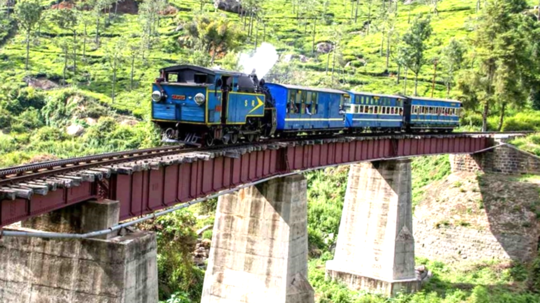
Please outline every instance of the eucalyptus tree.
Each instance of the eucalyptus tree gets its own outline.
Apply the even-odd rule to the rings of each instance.
[[[60,48],[64,57],[63,73],[62,80],[63,84],[65,84],[66,83],[68,67],[69,58],[70,52],[70,48],[73,47],[73,42],[71,38],[67,37],[61,37],[55,40],[55,44]]]
[[[20,0],[15,6],[14,12],[20,28],[24,30],[26,34],[26,52],[25,69],[28,70],[29,66],[29,58],[30,42],[30,38],[36,26],[41,20],[43,11],[41,6],[37,0]]]
[[[72,35],[72,44],[73,60],[74,72],[76,75],[77,69],[77,26],[79,22],[79,12],[75,7],[70,9],[57,9],[52,16],[60,28],[70,31]]]
[[[427,40],[431,37],[432,29],[429,16],[425,18],[418,16],[405,34],[403,35],[401,43],[398,49],[398,54],[397,59],[399,65],[406,67],[407,70],[411,70],[415,77],[414,95],[417,96],[418,77],[422,67],[426,64],[427,60],[425,56],[425,52],[427,49]]]
[[[447,46],[442,49],[441,56],[441,63],[444,69],[443,78],[445,83],[446,89],[446,97],[448,97],[452,86],[454,82],[455,73],[460,69],[463,63],[464,59],[465,51],[465,47],[462,42],[459,41],[454,38],[452,38]]]
[[[488,0],[481,15],[478,29],[472,43],[474,50],[474,60],[472,68],[461,72],[458,82],[458,87],[461,91],[464,102],[464,106],[482,115],[482,130],[486,131],[488,127],[487,122],[489,116],[494,112],[498,112],[499,118],[497,129],[500,130],[503,125],[507,106],[522,106],[527,99],[530,85],[527,76],[528,71],[532,68],[530,47],[531,31],[526,27],[530,18],[521,13],[528,4],[523,0]]]
[[[117,78],[117,74],[122,64],[125,60],[125,56],[124,52],[125,42],[123,39],[118,39],[110,44],[105,46],[105,57],[107,61],[109,68],[111,76],[111,99],[114,104],[115,101],[116,90]]]

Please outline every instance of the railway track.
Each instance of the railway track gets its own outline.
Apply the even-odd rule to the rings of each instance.
[[[105,172],[99,168],[107,169],[112,166],[117,166],[123,163],[148,160],[161,157],[197,152],[203,153],[204,152],[218,150],[228,150],[260,145],[264,145],[280,143],[289,143],[294,140],[300,144],[306,141],[335,139],[351,137],[355,138],[362,137],[370,138],[377,137],[400,136],[422,137],[423,136],[454,136],[487,135],[502,134],[494,132],[471,132],[469,133],[444,133],[398,134],[365,133],[354,135],[345,134],[343,135],[323,135],[289,138],[277,138],[255,143],[242,143],[231,145],[196,148],[187,148],[184,146],[170,146],[126,151],[87,156],[69,159],[49,161],[45,162],[22,165],[8,168],[0,169],[0,189],[16,184],[27,181],[44,179],[53,176],[60,176],[64,178],[71,178],[70,173],[81,171],[86,171]],[[517,135],[526,133],[524,132],[509,132],[503,134]],[[42,186],[42,183],[34,186]]]

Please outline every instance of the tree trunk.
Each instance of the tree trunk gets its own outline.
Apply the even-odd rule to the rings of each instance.
[[[489,112],[489,103],[487,100],[484,105],[484,108],[482,114],[482,132],[486,132],[487,130],[487,120]]]
[[[74,77],[77,73],[77,39],[76,41],[77,37],[76,31],[74,31],[74,36],[73,34],[74,39],[73,48],[73,61],[74,67],[73,71],[74,73]]]
[[[399,85],[400,81],[401,67],[401,65],[398,65],[398,69],[397,74],[396,84]]]
[[[82,57],[83,55],[83,60],[85,63],[86,59],[86,46],[87,30],[87,26],[85,22],[84,29],[83,46],[83,52]]]
[[[408,67],[405,67],[404,80],[404,95],[407,95],[407,83],[408,71]]]
[[[312,34],[312,56],[314,56],[315,50],[315,45],[316,31],[316,27],[317,19],[315,18],[314,20]]]
[[[335,45],[333,52],[333,57],[332,61],[333,61],[332,67],[332,71],[331,78],[332,85],[333,87],[334,79],[334,75],[336,59],[335,56],[336,58],[336,52],[337,48]]]
[[[130,90],[133,90],[134,86],[134,69],[135,55],[133,55],[132,58],[131,63],[130,80]]]
[[[498,133],[499,132],[501,131],[503,126],[505,113],[506,103],[503,103],[500,114],[499,119],[499,123],[497,129]]]
[[[111,94],[112,102],[113,104],[115,101],[115,93],[116,75],[116,58],[113,58],[113,80],[111,84],[112,84],[112,90]]]
[[[418,76],[418,73],[415,73],[415,77],[414,92],[414,96],[417,96],[418,95],[417,92]]]
[[[96,29],[95,42],[97,46],[99,43],[99,30],[100,18],[99,15],[96,19]]]
[[[357,23],[358,16],[359,6],[359,0],[357,0],[356,3],[355,17],[354,18],[355,23]]]
[[[251,37],[253,32],[253,19],[254,13],[252,9],[250,17],[250,23],[248,35]]]
[[[214,47],[211,59],[211,64],[213,65],[215,60],[217,49],[218,48]]]
[[[391,36],[391,32],[390,30],[387,34],[387,38],[386,53],[386,69],[388,72],[389,67],[390,51],[390,44]]]
[[[259,29],[259,23],[257,23],[257,26],[255,28],[255,42],[254,49],[257,49],[258,45],[258,41]]]
[[[26,54],[25,69],[28,70],[29,68],[29,57],[30,39],[30,32],[31,31],[27,30],[26,41]]]
[[[327,57],[326,71],[326,75],[328,74],[329,68],[330,56],[330,52],[329,50]]]
[[[63,85],[67,84],[66,83],[66,76],[68,61],[68,54],[69,50],[66,41],[66,45],[64,45],[64,56],[65,56],[64,60],[63,77]]]
[[[367,23],[368,21],[367,25],[366,34],[369,35],[371,20],[371,12],[372,4],[372,0],[369,1],[368,10],[368,14]]]

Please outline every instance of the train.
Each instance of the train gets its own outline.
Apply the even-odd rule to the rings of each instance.
[[[316,88],[267,82],[263,79],[259,80],[255,73],[250,74],[191,65],[178,65],[162,68],[159,72],[159,76],[152,85],[152,121],[161,129],[163,142],[200,146],[226,145],[242,142],[256,142],[270,138],[317,135],[375,133],[397,133],[452,132],[459,124],[459,118],[462,107],[461,102],[454,100],[379,94],[324,88]]]

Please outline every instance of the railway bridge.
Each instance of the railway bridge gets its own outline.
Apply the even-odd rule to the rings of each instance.
[[[202,302],[313,302],[313,291],[307,279],[307,184],[301,172],[339,165],[351,165],[343,212],[334,260],[327,262],[327,277],[344,281],[351,286],[391,295],[399,291],[415,291],[419,286],[414,267],[414,240],[412,231],[411,174],[410,157],[443,154],[476,155],[492,151],[497,142],[494,134],[476,133],[338,136],[334,137],[311,137],[200,149],[169,147],[115,153],[34,164],[0,170],[0,302],[157,302],[157,280],[156,241],[154,233],[132,230],[133,224],[203,201],[209,197],[219,196],[209,262],[205,278]]]

